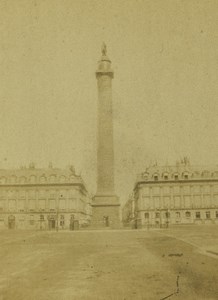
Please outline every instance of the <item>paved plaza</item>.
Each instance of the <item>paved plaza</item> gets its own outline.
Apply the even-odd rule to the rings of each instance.
[[[217,299],[218,265],[218,229],[217,225],[199,226],[183,226],[160,230],[125,230],[57,232],[23,231],[17,231],[9,230],[0,232],[0,300],[10,300],[49,300],[79,299],[116,299],[120,300],[141,299]]]

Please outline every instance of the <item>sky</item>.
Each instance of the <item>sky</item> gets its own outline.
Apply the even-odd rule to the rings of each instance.
[[[113,0],[107,1],[85,0],[0,0],[0,157],[0,168],[16,168],[34,161],[37,167],[47,167],[51,160],[56,167],[64,167],[72,163],[86,182],[89,192],[94,194],[96,190],[97,85],[95,75],[98,61],[101,55],[101,47],[103,40],[107,45],[108,52],[114,71],[113,94],[115,165],[115,177],[116,191],[124,204],[133,188],[137,174],[145,170],[146,166],[157,161],[161,165],[166,163],[173,164],[182,157],[188,156],[193,165],[205,164],[218,165],[218,1],[214,0]]]

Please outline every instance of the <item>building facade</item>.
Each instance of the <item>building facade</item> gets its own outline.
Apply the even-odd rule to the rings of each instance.
[[[29,168],[24,168],[13,170],[0,170],[0,228],[19,229],[40,229],[44,230],[53,229],[59,230],[64,229],[77,229],[82,226],[86,226],[90,223],[91,215],[91,203],[84,183],[81,177],[76,175],[73,167],[64,170],[55,168],[51,166],[47,169],[36,169],[32,163]]]
[[[134,204],[134,208],[132,222],[135,222],[135,227],[166,227],[172,224],[213,224],[218,223],[218,168],[200,167],[195,167],[190,165],[189,161],[186,158],[174,166],[168,166],[160,167],[156,165],[148,168],[143,173],[138,176],[134,189]]]

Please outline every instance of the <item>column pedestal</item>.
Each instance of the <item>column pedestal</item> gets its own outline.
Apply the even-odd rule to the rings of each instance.
[[[92,207],[92,227],[94,228],[105,229],[109,228],[111,229],[120,228],[120,206],[118,197],[115,195],[96,195],[93,200]]]

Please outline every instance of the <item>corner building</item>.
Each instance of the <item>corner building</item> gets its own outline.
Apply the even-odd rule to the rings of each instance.
[[[91,205],[85,185],[81,177],[76,175],[73,166],[65,170],[50,167],[47,169],[36,169],[33,165],[28,168],[24,168],[15,170],[0,170],[0,229],[6,228],[13,229],[39,229],[46,230],[79,229],[79,227],[87,226],[90,222],[91,214]]]
[[[166,227],[171,224],[213,224],[218,223],[218,168],[214,168],[199,166],[191,166],[187,159],[174,166],[162,166],[164,167],[155,166],[147,168],[146,171],[139,175],[136,182],[134,190],[134,210],[132,213],[134,216],[135,227]]]

